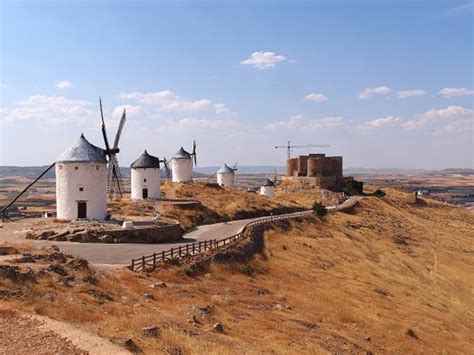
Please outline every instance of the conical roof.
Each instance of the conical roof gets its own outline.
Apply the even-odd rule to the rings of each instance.
[[[220,173],[234,173],[234,169],[229,167],[227,164],[225,164],[217,171],[218,175]]]
[[[61,155],[55,163],[60,163],[75,162],[73,163],[83,162],[106,163],[106,154],[104,150],[92,144],[81,134],[80,138]]]
[[[131,164],[131,168],[158,168],[160,167],[160,163],[159,158],[148,154],[147,150],[145,150],[143,154],[136,160]]]
[[[191,159],[191,154],[186,151],[182,146],[179,151],[175,154],[173,158],[176,159]]]
[[[265,182],[261,185],[267,187],[271,187],[275,186],[274,182],[267,178]]]

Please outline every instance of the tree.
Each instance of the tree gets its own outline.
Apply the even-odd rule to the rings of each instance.
[[[379,189],[378,188],[375,192],[374,190],[373,196],[381,198],[382,197],[386,196],[386,194],[383,190]]]
[[[325,206],[321,203],[319,202],[315,202],[313,205],[313,209],[315,213],[319,216],[323,216],[327,214],[327,210]]]

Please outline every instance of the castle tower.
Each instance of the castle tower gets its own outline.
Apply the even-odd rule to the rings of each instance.
[[[260,195],[261,195],[269,197],[274,197],[274,193],[275,185],[271,180],[267,178],[265,182],[262,185],[260,189]]]
[[[234,185],[234,181],[235,175],[234,169],[226,165],[228,164],[225,164],[218,170],[217,175],[217,183],[221,186],[226,187],[230,187]]]
[[[131,165],[131,198],[139,200],[148,199],[159,199],[161,195],[160,188],[160,163],[159,158],[151,155],[145,150],[143,154],[134,162]]]
[[[95,219],[102,220],[106,218],[107,212],[107,164],[105,151],[100,148],[89,143],[82,134],[78,141],[64,152],[58,159],[55,165],[56,183],[56,192],[57,218],[62,220],[85,219]]]
[[[192,155],[186,151],[181,147],[179,151],[175,155],[172,159],[172,182],[188,182],[192,181],[192,170],[193,164],[192,159]]]

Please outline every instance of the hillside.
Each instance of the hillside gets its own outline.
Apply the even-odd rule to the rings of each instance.
[[[63,267],[65,275],[50,266],[45,274],[39,271],[51,263],[49,256],[32,265],[36,282],[0,279],[1,293],[14,292],[3,301],[1,308],[13,308],[67,321],[116,341],[131,337],[136,345],[147,353],[159,351],[192,353],[293,352],[415,353],[426,352],[468,353],[473,348],[474,314],[473,286],[474,282],[474,215],[464,210],[432,201],[423,206],[412,205],[410,195],[389,189],[387,198],[368,197],[352,213],[329,214],[322,220],[316,217],[289,223],[278,223],[264,233],[263,254],[254,256],[248,263],[211,264],[209,268],[197,271],[190,266],[169,267],[150,274],[135,274],[126,270],[112,273],[95,270],[78,262],[67,261]],[[142,327],[158,326],[161,334],[157,339],[142,336]],[[213,324],[222,323],[223,332],[213,330]],[[16,264],[23,268],[28,264]]]

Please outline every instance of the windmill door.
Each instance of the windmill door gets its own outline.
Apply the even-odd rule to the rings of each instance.
[[[142,191],[142,195],[143,199],[148,199],[148,190],[147,188],[143,188]]]
[[[82,201],[78,201],[77,203],[78,207],[78,217],[79,219],[83,218],[83,219],[87,218],[87,202]]]

